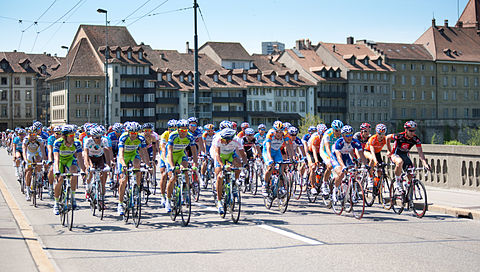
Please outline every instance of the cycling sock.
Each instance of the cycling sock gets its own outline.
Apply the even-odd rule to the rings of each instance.
[[[395,176],[396,181],[400,182],[401,180],[401,176]]]
[[[55,203],[58,203],[59,202],[59,198],[55,197],[54,200],[55,198]]]

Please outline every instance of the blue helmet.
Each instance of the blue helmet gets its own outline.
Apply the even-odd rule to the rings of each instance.
[[[288,133],[293,136],[296,136],[298,133],[298,129],[296,127],[292,126],[291,125],[288,129]]]
[[[353,127],[349,126],[350,125],[346,125],[341,128],[341,133],[344,134],[352,134],[353,132]]]
[[[250,128],[246,128],[245,130],[245,134],[248,135],[254,135],[255,133],[254,129]]]
[[[307,132],[312,133],[316,131],[318,129],[314,126],[310,126],[307,131]]]
[[[263,124],[259,124],[258,126],[258,130],[262,129],[266,129],[266,126]]]
[[[129,122],[125,123],[125,129],[129,132],[139,132],[141,129],[141,125],[137,122]]]
[[[177,123],[177,127],[188,127],[189,124],[187,120],[185,119],[180,119]]]
[[[341,130],[344,125],[342,121],[338,120],[333,120],[331,124],[331,127],[336,130]]]
[[[188,123],[189,124],[193,122],[198,123],[198,119],[195,117],[191,117],[187,119]]]
[[[326,129],[327,131],[327,126],[324,124],[318,124],[316,130],[317,128],[317,132],[322,133],[322,134],[325,133]]]
[[[62,133],[63,135],[67,135],[73,133],[74,131],[74,130],[73,126],[69,125],[64,125],[62,128]]]
[[[145,129],[149,129],[153,130],[154,128],[154,124],[152,123],[145,123],[142,128]]]
[[[177,120],[173,119],[172,119],[168,121],[167,124],[168,128],[177,127]]]
[[[226,128],[228,128],[232,129],[233,127],[232,123],[230,121],[226,120],[222,121],[219,125],[219,129],[222,130]]]
[[[121,133],[123,131],[124,127],[121,123],[115,123],[113,126],[112,130],[118,133]]]

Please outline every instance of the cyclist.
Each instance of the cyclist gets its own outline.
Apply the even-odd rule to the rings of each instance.
[[[307,129],[307,133],[302,137],[302,142],[306,153],[307,155],[309,150],[308,146],[308,142],[312,135],[317,131],[317,127],[313,126],[311,126]],[[321,141],[321,138],[320,139]]]
[[[194,144],[196,145],[197,151],[204,151],[203,148],[202,130],[198,127],[198,119],[195,117],[191,117],[189,118],[188,119],[188,125],[189,133],[193,136],[194,140]],[[190,147],[186,147],[188,148],[186,149],[188,157],[192,157],[193,153],[192,155],[191,149]]]
[[[123,132],[124,128],[124,126],[120,123],[115,123],[112,128],[113,131],[107,134],[107,137],[110,138],[111,144],[112,142],[112,147],[113,157],[117,157],[118,153],[118,145],[119,139]]]
[[[392,159],[396,166],[394,171],[395,175],[395,181],[394,185],[397,190],[403,191],[401,180],[402,169],[404,170],[414,165],[408,155],[411,148],[415,145],[417,149],[419,156],[423,166],[428,170],[430,170],[430,167],[425,158],[421,144],[420,139],[415,135],[417,124],[413,121],[407,121],[404,125],[405,131],[397,134],[391,134],[386,137],[387,148],[389,152],[388,156]],[[394,143],[393,150],[390,144],[392,140]]]
[[[180,164],[184,168],[188,168],[188,159],[185,151],[187,146],[190,146],[195,166],[197,162],[197,149],[195,145],[195,141],[194,137],[190,134],[188,129],[189,125],[187,120],[182,119],[177,122],[177,131],[170,133],[166,147],[166,155],[167,171],[169,174],[170,178],[167,185],[167,200],[165,203],[165,209],[167,213],[171,211],[171,198],[176,180],[176,176],[173,172],[174,170],[178,174],[180,170],[175,167]],[[186,177],[186,181],[188,184],[188,177]]]
[[[325,163],[322,158],[320,154],[320,148],[322,139],[324,134],[327,130],[326,124],[318,124],[316,128],[316,132],[312,134],[307,143],[308,149],[308,154],[307,159],[309,163],[309,169],[310,175],[309,175],[311,186],[311,192],[314,196],[318,193],[315,187],[315,177],[314,173],[317,166],[321,163]],[[329,195],[327,190],[328,186],[324,186],[322,182],[322,194]]]
[[[50,164],[48,176],[49,184],[50,184],[49,191],[50,197],[53,198],[53,190],[54,174],[53,167],[50,166],[54,162],[53,149],[54,142],[62,136],[62,129],[59,125],[53,128],[53,130],[54,134],[50,136],[47,140],[47,152],[48,160],[47,164]]]
[[[87,169],[96,169],[103,170],[108,162],[110,165],[110,156],[106,155],[109,154],[109,150],[108,139],[104,135],[104,129],[98,126],[90,129],[90,133],[91,137],[85,139],[84,147],[84,151],[85,165]],[[107,177],[107,172],[102,171],[100,175],[100,179],[102,186],[104,193],[105,191],[105,184]],[[90,187],[92,177],[90,174],[87,180],[86,197],[88,199],[90,198],[91,186]]]
[[[370,137],[365,147],[364,154],[366,158],[367,158],[369,162],[370,170],[368,179],[367,188],[372,189],[374,185],[372,178],[373,174],[373,167],[378,164],[383,162],[381,155],[381,151],[386,143],[386,135],[387,127],[383,124],[377,124],[376,129],[376,134]]]
[[[73,127],[69,125],[64,125],[62,128],[62,137],[56,140],[53,145],[53,149],[55,173],[57,177],[62,173],[68,171],[75,174],[78,170],[79,165],[83,174],[85,169],[83,161],[81,142],[74,138],[75,133]],[[58,204],[64,177],[58,177],[54,190],[54,195],[55,203],[53,209],[55,215],[59,214]],[[77,186],[77,177],[73,175],[71,182],[71,188],[74,196]],[[73,208],[76,209],[76,202],[75,197],[73,197]]]
[[[172,119],[167,122],[168,129],[165,132],[164,131],[160,137],[160,152],[159,150],[160,156],[160,166],[159,164],[160,172],[160,181],[161,201],[161,206],[163,207],[165,206],[166,196],[167,177],[166,166],[166,147],[170,134],[176,131],[177,129],[177,120],[173,119]]]
[[[262,187],[262,193],[264,196],[268,196],[268,189],[270,185],[270,178],[272,173],[274,169],[274,163],[282,162],[283,160],[281,149],[282,145],[286,142],[287,153],[285,154],[290,158],[292,155],[291,145],[289,139],[284,133],[284,129],[282,121],[275,121],[272,129],[268,133],[265,141],[263,145],[262,155],[264,161],[267,168],[264,179],[265,183]],[[283,172],[284,166],[282,165],[281,171]]]
[[[18,129],[18,133],[17,131],[18,136],[14,137],[12,143],[12,150],[14,150],[15,154],[13,160],[15,164],[16,170],[16,176],[20,178],[20,163],[24,160],[23,153],[23,146],[22,144],[24,140],[26,133],[25,129]]]
[[[146,141],[147,145],[147,150],[149,154],[151,160],[153,161],[155,160],[158,153],[158,140],[159,136],[158,135],[154,130],[154,124],[152,123],[145,123],[143,126],[143,131],[142,135],[143,135]]]
[[[332,150],[333,146],[336,142],[341,136],[341,128],[344,126],[341,120],[333,120],[331,124],[331,128],[326,131],[323,136],[320,145],[320,155],[322,159],[326,166],[325,174],[323,175],[322,192],[323,195],[327,195],[331,192],[329,192],[328,180],[330,176],[332,168],[333,169],[331,161],[332,155],[333,154]]]
[[[245,130],[250,127],[249,123],[247,122],[245,122],[241,124],[241,130],[237,135],[238,138],[241,139],[244,137],[245,137]]]
[[[230,171],[230,163],[235,167],[240,167],[241,165],[237,153],[241,156],[243,162],[246,163],[246,155],[242,145],[235,136],[236,131],[230,128],[225,128],[216,134],[212,142],[212,146],[210,150],[211,156],[215,162],[216,187],[217,197],[217,204],[219,215],[224,213],[222,197],[223,181],[223,174],[222,170]],[[235,173],[235,179],[238,180],[240,171],[236,170]]]
[[[262,147],[266,137],[266,126],[263,124],[261,124],[257,126],[258,131],[254,136],[256,140],[256,142],[259,148],[259,154],[262,154]]]
[[[361,143],[363,149],[365,149],[365,147],[368,141],[371,136],[370,132],[371,130],[371,125],[368,123],[362,123],[360,126],[360,131],[355,133],[353,137]],[[356,158],[358,158],[358,154],[356,152]]]
[[[212,142],[214,135],[215,137],[214,125],[212,124],[208,124],[204,126],[205,131],[202,136],[203,142],[204,144],[205,156],[209,155]],[[203,177],[204,177],[206,171],[207,165],[207,158],[205,158],[202,163],[201,168],[201,185],[204,186],[205,181]]]
[[[340,185],[345,175],[345,171],[346,167],[354,165],[353,160],[355,155],[354,150],[357,150],[360,156],[362,163],[367,163],[363,153],[363,149],[360,142],[353,138],[353,129],[350,125],[346,125],[342,127],[341,132],[342,137],[337,140],[334,145],[332,149],[332,154],[331,161],[334,171],[335,180],[335,184],[333,192],[333,200],[337,202],[337,192]]]
[[[31,186],[31,179],[33,168],[34,167],[30,167],[32,163],[39,163],[43,160],[46,160],[45,152],[41,151],[46,149],[44,149],[44,144],[41,136],[37,135],[37,130],[33,127],[27,128],[28,136],[24,139],[22,148],[23,152],[23,156],[26,162],[25,176],[26,190],[26,200],[30,202]],[[41,165],[35,165],[35,171],[38,175],[41,170]]]

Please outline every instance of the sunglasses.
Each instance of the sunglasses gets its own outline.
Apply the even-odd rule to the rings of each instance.
[[[262,129],[264,128],[258,130],[262,131],[265,131],[267,129]]]
[[[168,130],[171,132],[177,130],[176,128],[169,128]]]
[[[101,139],[101,137],[99,136],[95,136],[91,138],[97,139]]]
[[[139,133],[137,132],[129,132],[130,135],[137,135]]]
[[[345,135],[343,136],[345,137],[353,137],[353,134],[347,134]]]
[[[417,130],[407,130],[410,132],[415,132]]]
[[[184,132],[182,133],[188,132],[188,129],[178,129],[179,132]]]
[[[197,124],[189,124],[189,126],[196,127],[197,127]]]
[[[67,134],[67,137],[72,138],[76,135],[73,133],[71,134]]]

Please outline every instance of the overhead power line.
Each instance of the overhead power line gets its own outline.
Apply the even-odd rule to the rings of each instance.
[[[169,1],[170,0],[165,0],[165,1],[156,6],[155,8],[141,16],[137,19],[128,25],[129,26],[133,24],[143,18],[147,16],[151,13],[153,12]]]
[[[148,0],[145,2],[136,9],[131,13],[123,19],[118,21],[117,24],[122,23],[122,22],[125,23],[125,22],[131,15],[135,14],[135,13],[149,2],[152,0]]]
[[[203,16],[202,12],[200,8],[200,6],[198,6],[199,12],[201,16],[202,21],[206,30],[208,38],[210,39],[208,40],[212,40],[209,33],[206,23]]]

